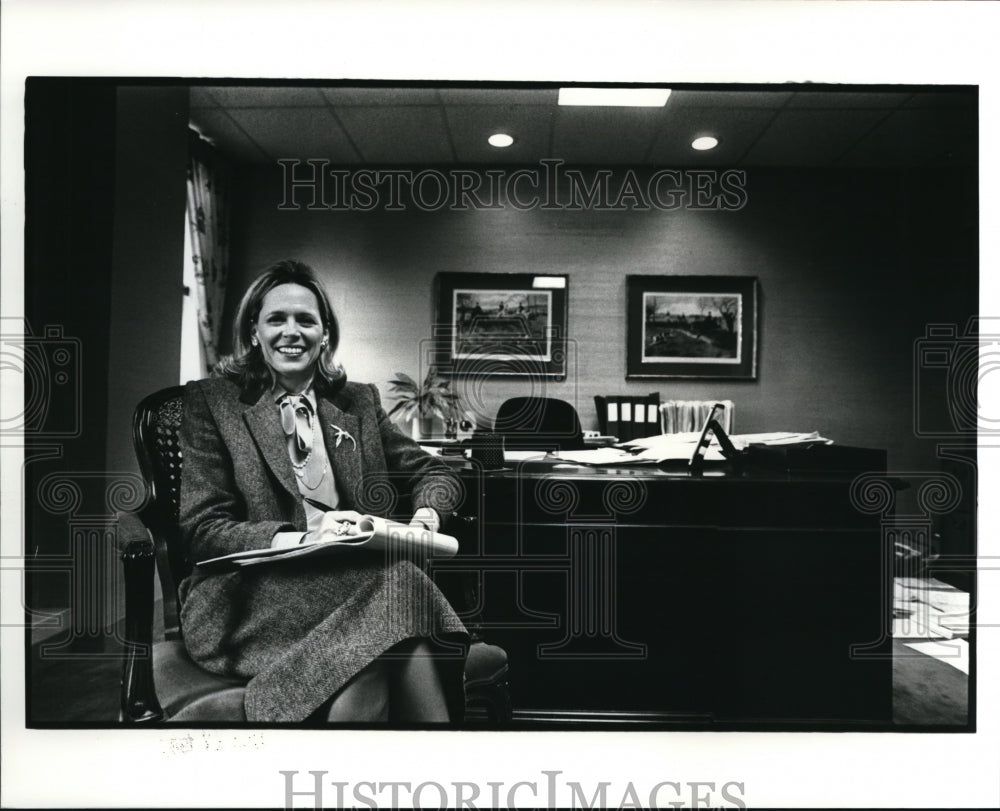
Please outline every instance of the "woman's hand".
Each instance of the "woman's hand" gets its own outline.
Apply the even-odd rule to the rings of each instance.
[[[327,541],[359,534],[357,527],[358,523],[363,517],[359,512],[352,510],[346,510],[342,511],[334,510],[325,512],[318,530],[307,533],[304,543]]]
[[[435,510],[429,507],[421,507],[415,513],[410,522],[410,526],[418,526],[426,529],[433,533],[440,529],[440,520],[438,515]]]

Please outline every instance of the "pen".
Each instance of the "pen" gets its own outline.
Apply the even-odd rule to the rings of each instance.
[[[307,497],[303,497],[303,500],[315,508],[324,512],[328,512],[333,511],[333,508],[317,500]]]

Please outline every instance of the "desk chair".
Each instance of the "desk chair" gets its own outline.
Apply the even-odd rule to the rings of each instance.
[[[178,524],[182,459],[178,438],[182,418],[183,386],[174,386],[149,395],[137,406],[133,421],[133,443],[150,498],[139,515],[153,542],[144,537],[127,542],[122,553],[126,594],[125,638],[127,651],[122,674],[120,720],[128,723],[183,722],[212,722],[235,723],[246,721],[243,704],[245,680],[215,676],[194,663],[185,650],[179,621],[177,587],[193,567]],[[485,713],[491,722],[501,727],[510,721],[511,710],[507,684],[507,656],[504,649],[475,640],[469,650],[465,671],[468,718]],[[152,644],[153,570],[158,570],[163,593],[164,641]],[[475,521],[468,518],[455,523],[466,527]]]
[[[542,449],[579,450],[584,448],[583,433],[579,417],[574,407],[563,400],[538,397],[515,397],[505,401],[498,410],[493,430],[504,436],[504,447],[508,450],[529,450]]]

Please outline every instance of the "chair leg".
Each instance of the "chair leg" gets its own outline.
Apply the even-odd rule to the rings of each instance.
[[[486,711],[489,724],[502,729],[510,724],[512,717],[512,708],[508,680],[504,680],[479,686],[469,692],[467,699],[467,706],[482,706]]]
[[[154,556],[151,544],[134,542],[129,544],[121,556],[124,569],[126,611],[125,634],[125,656],[122,673],[119,720],[124,723],[140,724],[162,722],[164,714],[156,696],[152,664],[152,628]]]
[[[494,694],[494,705],[496,714],[495,721],[498,727],[506,727],[510,725],[512,718],[512,707],[508,683],[505,679],[503,682],[499,682],[493,686],[492,691]]]

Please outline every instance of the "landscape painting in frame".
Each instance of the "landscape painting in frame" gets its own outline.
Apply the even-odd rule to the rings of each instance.
[[[453,295],[452,322],[454,326],[452,353],[455,358],[461,360],[477,357],[493,360],[507,360],[518,358],[544,362],[551,358],[551,292],[523,290],[458,290]]]
[[[437,366],[441,374],[537,375],[559,378],[565,374],[565,337],[567,278],[563,276],[537,276],[529,274],[442,273],[437,278]]]
[[[756,279],[750,277],[678,276],[627,276],[627,378],[686,377],[754,379],[756,375],[757,289]]]

